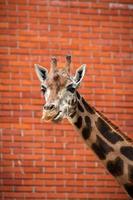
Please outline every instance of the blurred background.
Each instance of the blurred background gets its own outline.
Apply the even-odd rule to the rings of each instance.
[[[104,200],[119,199],[128,199],[115,180],[106,171],[90,149],[86,147],[79,135],[66,120],[57,125],[50,123],[45,123],[41,121],[43,101],[40,92],[40,84],[34,70],[34,64],[37,63],[48,68],[50,67],[50,59],[52,55],[57,56],[60,66],[64,65],[66,54],[71,54],[73,59],[73,64],[71,70],[72,75],[82,63],[87,63],[87,72],[83,82],[79,90],[88,102],[102,112],[124,131],[129,137],[133,138],[133,39],[133,0],[56,0],[0,0],[0,139],[0,169],[1,173],[0,184],[0,199],[4,200],[53,199],[76,199],[100,199]]]

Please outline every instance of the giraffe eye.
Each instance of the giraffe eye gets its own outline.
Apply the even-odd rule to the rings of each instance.
[[[72,93],[74,93],[75,89],[73,86],[73,84],[71,84],[67,86],[67,90],[71,92]]]
[[[41,91],[44,95],[47,89],[46,87],[42,85],[41,87]]]

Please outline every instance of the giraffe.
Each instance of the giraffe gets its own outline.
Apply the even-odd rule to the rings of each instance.
[[[62,68],[57,68],[57,61],[56,57],[52,57],[51,62],[51,66],[50,71],[43,67],[38,64],[35,64],[35,70],[38,77],[41,83],[41,90],[46,102],[43,107],[43,111],[42,118],[46,121],[51,121],[56,123],[60,121],[64,118],[67,118],[72,125],[76,128],[88,147],[90,147],[95,154],[101,161],[107,170],[118,182],[123,188],[129,197],[129,198],[133,199],[133,141],[129,138],[122,132],[110,121],[106,117],[85,101],[85,99],[81,96],[77,90],[85,74],[86,69],[86,65],[84,64],[76,70],[75,76],[70,76],[71,56],[67,54],[65,66]]]

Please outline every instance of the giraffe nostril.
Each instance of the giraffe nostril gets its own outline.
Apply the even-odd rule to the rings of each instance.
[[[44,109],[46,110],[50,110],[55,109],[55,105],[53,104],[49,104],[51,105],[44,105]]]
[[[51,104],[53,105],[50,105],[50,110],[51,110],[55,108],[55,105]]]

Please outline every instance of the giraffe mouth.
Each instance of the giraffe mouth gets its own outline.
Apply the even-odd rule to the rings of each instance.
[[[55,109],[49,110],[43,109],[42,120],[44,120],[46,122],[50,121],[57,122],[62,120],[63,116],[63,112],[59,110],[59,111]]]
[[[61,120],[63,116],[62,117],[62,112],[60,110],[54,117],[52,120],[54,122],[56,122],[61,121]]]

